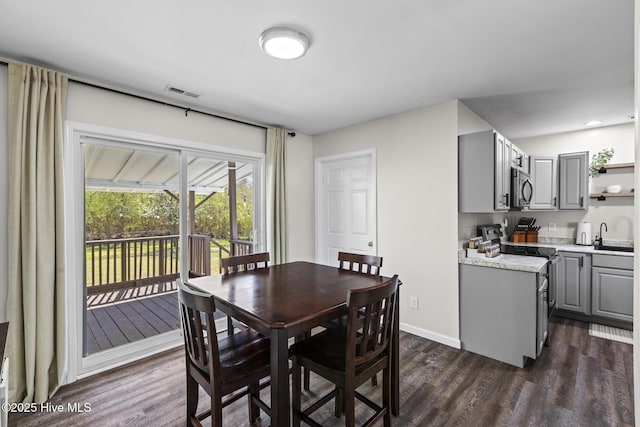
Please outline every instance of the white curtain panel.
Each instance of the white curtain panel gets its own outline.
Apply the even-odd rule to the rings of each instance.
[[[274,264],[279,264],[287,262],[288,257],[287,244],[287,218],[286,211],[285,166],[287,133],[285,129],[277,128],[267,128],[266,155],[266,191],[267,213],[267,232],[269,237],[270,245],[271,259]]]
[[[8,88],[9,172],[8,257],[8,294],[7,311],[10,324],[7,348],[10,360],[9,397],[12,402],[39,403],[46,401],[59,387],[65,367],[66,355],[64,288],[64,230],[62,158],[63,129],[67,92],[67,78],[55,72],[26,64],[10,64]]]

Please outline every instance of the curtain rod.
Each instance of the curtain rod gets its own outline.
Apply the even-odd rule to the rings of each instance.
[[[150,98],[140,95],[130,93],[116,89],[102,86],[97,84],[79,80],[69,77],[69,81],[95,88],[111,92],[136,98],[141,100],[148,101],[167,106],[183,110],[185,111],[185,116],[188,116],[188,112],[192,112],[208,116],[233,122],[263,129],[268,129],[268,126],[248,122],[219,115],[199,110],[195,110],[189,107],[184,107],[174,104],[156,99]],[[292,137],[296,137],[296,133],[292,131],[288,131],[287,134]],[[9,66],[8,62],[4,61],[0,61],[0,65]]]

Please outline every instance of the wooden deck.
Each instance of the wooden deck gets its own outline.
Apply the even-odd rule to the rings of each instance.
[[[128,301],[122,301],[114,303],[108,303],[88,308],[86,323],[86,348],[87,354],[91,354],[174,330],[180,327],[177,292],[173,291],[152,296],[137,297]]]
[[[87,308],[92,309],[99,306],[129,301],[135,299],[153,296],[160,294],[177,291],[177,283],[173,281],[155,284],[114,290],[106,292],[90,294],[87,295]]]
[[[174,330],[180,328],[177,291],[177,284],[175,281],[133,288],[116,290],[87,296],[86,341],[86,355],[92,354],[115,347]],[[216,319],[225,317],[224,313],[218,311],[214,314]]]

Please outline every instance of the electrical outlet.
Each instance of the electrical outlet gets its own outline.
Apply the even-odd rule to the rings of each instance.
[[[413,309],[417,310],[418,308],[419,301],[418,297],[414,296],[411,296],[410,299],[410,308]]]
[[[549,223],[548,226],[548,230],[549,232],[553,232],[557,231],[557,224],[555,223]]]

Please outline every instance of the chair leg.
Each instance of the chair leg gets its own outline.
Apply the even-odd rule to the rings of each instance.
[[[304,370],[304,390],[306,391],[310,391],[310,370],[306,368]]]
[[[211,396],[211,427],[223,427],[222,420],[222,403],[220,398],[214,398],[214,396]]]
[[[336,394],[334,400],[334,414],[336,418],[340,418],[344,412],[345,408],[344,407],[344,389],[340,388],[341,387],[336,386]]]
[[[260,415],[260,409],[255,403],[253,398],[254,396],[259,397],[260,390],[258,381],[249,385],[248,390],[249,388],[248,401],[248,405],[250,424],[254,424],[257,419]]]
[[[351,385],[347,385],[343,390],[342,388],[343,397],[342,401],[344,406],[345,422],[345,427],[355,427],[355,388]]]
[[[196,414],[198,403],[198,395],[199,387],[197,382],[189,375],[188,370],[189,369],[187,366],[186,385],[186,393],[187,403],[186,405],[187,409],[186,413],[187,417],[187,425],[195,425],[193,421],[196,419]]]
[[[306,368],[303,369],[304,375],[304,381],[303,386],[305,391],[310,391],[310,370]],[[307,331],[301,336],[296,336],[295,338],[295,342],[299,342],[305,339],[307,339],[311,337],[311,331]]]
[[[227,335],[229,336],[233,335],[234,331],[234,329],[233,320],[231,316],[227,316]]]
[[[383,407],[386,408],[386,412],[384,416],[384,427],[391,427],[391,370],[388,365],[383,371],[383,380],[382,378],[383,386],[383,394],[382,398],[383,402]]]
[[[295,355],[292,359],[292,427],[300,427],[301,423],[300,413],[301,411],[301,368],[296,358]]]
[[[378,382],[377,381],[377,374],[374,374],[371,378],[371,385],[373,386],[377,386]]]

